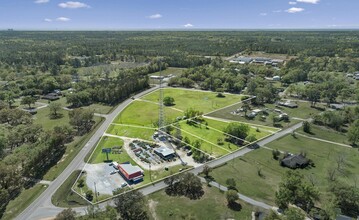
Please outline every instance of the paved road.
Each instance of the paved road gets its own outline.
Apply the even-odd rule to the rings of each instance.
[[[39,219],[54,216],[63,209],[57,208],[51,203],[51,197],[67,178],[76,170],[81,170],[85,164],[84,159],[107,129],[110,124],[121,111],[129,104],[134,100],[130,99],[127,99],[118,106],[116,108],[113,112],[106,116],[105,120],[100,127],[74,159],[67,167],[49,186],[38,198],[19,215],[16,219],[21,220],[35,219]],[[156,86],[149,89],[134,96],[135,98],[139,98],[145,94],[153,91],[159,88]]]
[[[64,209],[56,207],[51,203],[51,197],[62,184],[70,175],[73,171],[82,169],[84,165],[84,158],[93,147],[99,139],[105,132],[113,120],[126,106],[132,102],[132,99],[128,99],[119,105],[112,113],[107,116],[105,121],[88,142],[73,161],[69,165],[49,186],[39,197],[16,218],[20,220],[24,219],[42,219],[52,217]],[[212,161],[208,163],[208,166],[215,167],[225,163],[233,159],[244,155],[249,152],[253,151],[254,149],[244,148],[240,150]],[[301,122],[270,136],[269,137],[258,142],[258,145],[263,146],[266,144],[291,133],[302,126],[302,122]],[[166,186],[163,181],[162,181],[139,190],[145,195],[147,195],[165,188]],[[139,94],[133,97],[138,98],[149,92],[156,90],[159,87],[154,87]],[[203,169],[203,165],[202,165],[189,171],[195,174],[199,174]],[[85,206],[80,208],[73,209],[81,214],[85,214],[86,210]],[[108,203],[104,203],[99,206],[103,207]]]

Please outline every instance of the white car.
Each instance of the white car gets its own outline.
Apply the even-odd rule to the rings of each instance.
[[[127,186],[127,183],[125,182],[124,181],[121,185],[121,187],[123,187]]]

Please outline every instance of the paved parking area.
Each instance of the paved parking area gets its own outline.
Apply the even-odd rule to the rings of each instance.
[[[97,192],[101,195],[103,194],[112,195],[112,191],[120,187],[122,183],[126,182],[121,175],[117,172],[116,173],[111,175],[110,173],[113,171],[117,171],[113,166],[109,166],[109,163],[102,163],[98,164],[87,164],[85,168],[86,174],[87,172],[86,179],[86,183],[89,188],[94,192],[95,192],[95,183]]]

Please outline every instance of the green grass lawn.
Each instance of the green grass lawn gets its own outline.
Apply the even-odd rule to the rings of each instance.
[[[251,220],[251,212],[255,209],[251,205],[239,200],[238,201],[242,208],[240,211],[234,211],[228,208],[225,193],[218,190],[217,188],[204,186],[204,194],[199,200],[191,200],[185,197],[168,196],[163,190],[152,194],[147,197],[148,203],[147,209],[151,220],[152,219],[165,220],[170,219],[177,220],[184,219],[199,220],[204,219],[208,220],[229,219]]]
[[[88,106],[84,106],[80,108],[89,109],[96,113],[103,114],[109,114],[112,110],[115,107],[113,106],[106,105],[99,103],[95,103]]]
[[[50,104],[51,102],[60,103],[61,107],[66,107],[70,104],[67,104],[67,100],[66,97],[62,96],[61,95],[60,99],[54,101],[50,101],[45,99],[40,99],[37,101],[45,104]]]
[[[270,150],[262,148],[251,152],[242,157],[229,162],[225,165],[215,169],[211,174],[218,183],[225,184],[226,178],[235,178],[237,182],[238,190],[245,195],[266,203],[274,205],[274,195],[282,176],[288,169],[280,166],[278,161],[272,159],[272,154]],[[295,138],[289,135],[267,144],[270,148],[297,154],[303,151],[307,153],[307,157],[315,163],[315,167],[299,170],[309,182],[310,177],[315,180],[314,183],[318,188],[321,193],[321,204],[324,204],[327,198],[326,192],[328,185],[327,172],[328,168],[336,167],[336,158],[341,154],[345,155],[346,161],[345,169],[343,174],[338,173],[337,178],[352,185],[354,184],[354,180],[359,178],[359,155],[357,150],[313,140],[299,136]],[[259,168],[264,176],[260,177],[258,174]]]
[[[182,72],[188,68],[180,68],[172,67],[168,67],[168,68],[164,70],[161,72],[162,76],[167,76],[171,74],[177,76],[182,75],[180,74],[184,73]],[[160,75],[160,72],[156,72],[149,75],[153,76],[151,75],[156,75],[156,76]]]
[[[350,145],[351,144],[348,140],[348,138],[345,133],[342,133],[329,128],[319,126],[311,124],[311,133],[305,133],[302,128],[297,129],[296,132],[312,137],[322,139],[339,143],[346,144]]]
[[[239,115],[234,115],[230,113],[242,107],[241,103],[213,112],[205,116],[220,118],[225,119],[242,122],[252,124],[266,126],[270,127],[274,127],[272,117],[280,115],[272,110],[275,109],[279,109],[286,113],[291,117],[296,117],[301,118],[306,114],[308,117],[304,117],[304,118],[308,118],[309,114],[313,112],[320,113],[320,111],[313,109],[305,105],[308,103],[298,103],[300,107],[296,109],[284,108],[276,107],[272,104],[267,104],[264,106],[252,106],[251,109],[247,112],[247,116],[251,110],[267,108],[271,109],[267,112],[270,114],[265,116],[265,119],[261,119],[261,114],[259,114],[254,118],[248,118],[244,116],[244,112],[241,113],[243,116]],[[297,123],[301,121],[294,119],[290,119],[289,123],[282,120],[282,121],[277,123],[277,128],[285,128]]]
[[[89,205],[89,203],[82,198],[71,190],[72,185],[74,184],[77,178],[81,171],[77,170],[79,171],[74,171],[57,190],[51,199],[52,203],[56,206],[63,207],[76,207]]]
[[[41,195],[41,193],[45,191],[47,187],[47,185],[40,184],[36,184],[36,185],[28,189],[24,189],[18,197],[17,197],[13,200],[7,205],[6,210],[3,217],[1,218],[4,220],[9,220],[13,219],[17,216],[37,198]]]
[[[112,123],[125,124],[143,126],[151,127],[155,127],[154,124],[158,122],[158,117],[159,105],[153,103],[141,101],[135,101],[128,106],[127,106],[125,110],[120,113]],[[167,122],[171,122],[179,116],[183,116],[182,112],[174,110],[166,106],[165,111],[165,117]]]
[[[49,180],[51,181],[55,179],[68,165],[83,147],[91,137],[96,131],[97,129],[101,124],[103,120],[102,118],[98,117],[94,117],[96,123],[93,128],[91,132],[83,136],[79,137],[75,137],[74,141],[68,144],[67,145],[66,151],[62,159],[45,174],[43,178],[45,180]]]
[[[165,88],[163,94],[164,92],[164,97],[168,96],[173,97],[175,101],[175,105],[173,107],[184,111],[189,108],[193,108],[200,111],[204,113],[208,113],[209,112],[241,101],[241,95],[229,94],[225,94],[225,98],[220,98],[216,97],[217,93],[213,92],[200,91],[194,90],[181,89],[171,88]],[[151,101],[158,102],[159,98],[159,90],[151,93],[141,98],[142,99]]]
[[[58,112],[63,116],[60,118],[54,119],[50,119],[50,110],[47,106],[46,108],[39,109],[35,115],[33,116],[34,118],[34,123],[36,124],[40,124],[42,125],[44,130],[51,130],[56,126],[70,125],[69,124],[69,120],[68,111],[62,109]]]
[[[279,106],[277,107],[276,108],[274,104],[266,104],[266,107],[272,109],[277,108],[275,109],[279,109],[286,113],[291,117],[295,117],[305,119],[309,118],[322,112],[320,109],[311,107],[309,102],[297,102],[298,106],[298,108],[290,108]],[[316,104],[316,108],[317,107],[325,109],[325,106],[321,104]]]
[[[110,134],[127,137],[133,138],[137,138],[145,140],[153,141],[152,137],[155,131],[155,129],[151,129],[138,127],[134,127],[123,125],[117,125],[111,124],[106,132]]]
[[[103,136],[105,137],[102,137],[94,153],[89,161],[89,163],[101,163],[107,160],[106,153],[102,153],[102,149],[105,148],[111,148],[117,146],[118,146],[122,147],[124,143],[122,139],[118,138],[109,137]],[[117,162],[122,163],[129,161],[134,164],[134,162],[126,152],[122,149],[123,152],[120,154],[114,154],[110,153],[109,156],[109,160],[112,160]]]

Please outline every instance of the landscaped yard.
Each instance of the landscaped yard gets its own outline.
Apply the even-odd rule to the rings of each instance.
[[[357,150],[313,140],[299,136],[295,138],[290,135],[284,137],[268,144],[267,147],[296,154],[303,152],[307,152],[307,158],[311,159],[314,163],[315,167],[299,170],[305,177],[307,181],[312,181],[318,187],[321,194],[321,203],[324,204],[327,198],[326,191],[329,184],[327,176],[328,168],[337,168],[337,158],[342,155],[345,159],[345,163],[343,173],[337,172],[337,178],[350,184],[353,185],[359,177],[358,168],[359,170],[359,154]],[[245,195],[255,199],[261,201],[274,205],[274,194],[280,181],[282,176],[288,169],[280,166],[278,161],[272,158],[271,150],[262,148],[251,152],[242,157],[229,162],[225,165],[215,169],[211,174],[215,180],[224,185],[227,178],[233,177],[237,182],[238,190]],[[261,178],[258,174],[259,169],[262,174]]]
[[[218,93],[212,92],[194,90],[182,89],[171,88],[167,88],[163,90],[164,97],[168,96],[173,97],[175,101],[175,105],[171,107],[173,107],[185,111],[186,109],[193,108],[202,112],[206,113],[241,101],[241,95],[229,94],[225,94],[225,97],[223,98],[216,97]],[[159,90],[151,93],[141,98],[141,99],[150,101],[158,103],[159,97]]]
[[[151,219],[164,220],[171,219],[176,220],[185,219],[200,220],[204,219],[208,220],[229,219],[251,220],[251,212],[255,209],[251,205],[239,200],[238,201],[242,208],[240,211],[234,211],[228,208],[225,193],[218,190],[217,188],[204,186],[204,194],[199,200],[191,200],[185,197],[168,196],[163,190],[149,195],[148,198],[148,212]]]
[[[135,127],[124,125],[111,124],[106,132],[114,135],[132,138],[137,138],[145,140],[153,141],[152,137],[155,131],[155,128],[151,129],[149,128],[139,127]]]
[[[20,195],[13,200],[7,205],[6,210],[3,217],[1,218],[4,220],[8,220],[13,219],[21,213],[30,204],[39,196],[40,196],[42,192],[46,190],[47,186],[42,184],[36,184],[36,185],[28,189],[23,190]]]
[[[125,110],[118,116],[116,118],[112,123],[125,124],[142,126],[151,127],[157,127],[159,111],[159,105],[155,103],[148,102],[142,101],[135,101],[128,106],[127,106]],[[165,115],[166,121],[170,123],[175,120],[179,116],[183,116],[183,112],[172,109],[173,108],[165,107]]]

